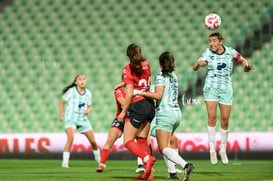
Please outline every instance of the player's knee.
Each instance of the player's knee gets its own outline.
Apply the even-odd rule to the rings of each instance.
[[[178,138],[174,135],[172,135],[170,144],[173,145],[179,144],[178,143]]]

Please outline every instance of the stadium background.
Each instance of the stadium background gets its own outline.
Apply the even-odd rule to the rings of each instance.
[[[191,67],[208,45],[208,35],[213,32],[205,29],[203,22],[205,15],[212,12],[220,15],[222,19],[222,24],[218,31],[222,33],[225,39],[223,44],[234,47],[243,54],[256,69],[252,72],[244,73],[242,67],[236,65],[233,76],[234,102],[230,119],[230,132],[272,132],[273,128],[273,81],[271,73],[273,68],[272,18],[273,1],[265,0],[218,1],[206,0],[144,0],[135,1],[123,0],[50,0],[45,1],[35,0],[2,0],[0,8],[0,59],[1,75],[0,92],[1,96],[0,107],[0,133],[64,133],[63,124],[59,120],[58,104],[62,96],[61,92],[64,87],[72,82],[75,76],[80,73],[86,75],[87,81],[87,87],[93,92],[93,107],[89,118],[95,132],[106,133],[116,112],[113,91],[114,85],[120,81],[121,70],[128,62],[126,55],[126,48],[130,43],[135,42],[141,45],[143,54],[150,63],[153,77],[159,71],[158,58],[161,52],[168,50],[174,53],[176,60],[176,72],[180,81],[180,102],[183,106],[181,125],[177,132],[206,132],[206,110],[200,84],[203,79],[204,72],[193,72]]]

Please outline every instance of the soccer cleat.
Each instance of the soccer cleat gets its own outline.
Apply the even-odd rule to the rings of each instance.
[[[152,166],[154,165],[156,161],[155,157],[151,156],[149,156],[149,160],[145,163],[145,172],[143,174],[144,179],[148,179],[151,174],[152,170]]]
[[[139,176],[132,179],[133,180],[145,180],[143,174],[139,175]]]
[[[154,180],[154,178],[153,174],[149,174],[151,175],[146,179],[149,180]]]
[[[105,167],[105,165],[104,164],[100,164],[98,168],[97,167],[96,172],[100,173],[101,171],[102,173]]]
[[[224,151],[220,151],[219,154],[221,158],[222,163],[224,164],[228,164],[229,162],[227,155],[225,151],[223,152]]]
[[[178,173],[169,173],[169,177],[167,178],[172,179],[179,179],[179,178],[177,174]]]
[[[145,170],[143,165],[138,165],[138,168],[134,171],[137,173],[144,173]]]
[[[217,161],[217,156],[216,152],[210,152],[210,160],[211,164],[215,165],[216,163],[217,165],[218,159]]]
[[[65,168],[69,168],[69,165],[67,164],[62,164],[62,166],[60,167]]]
[[[146,179],[145,179],[144,174],[139,175],[138,177],[131,179],[133,180],[154,180],[154,178],[153,174],[150,174],[148,178]]]
[[[189,178],[191,173],[195,167],[194,166],[192,163],[187,163],[184,168],[184,174],[183,181],[189,181]]]

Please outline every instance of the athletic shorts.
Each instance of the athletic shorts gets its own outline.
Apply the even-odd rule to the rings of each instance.
[[[77,130],[81,133],[83,133],[87,131],[92,130],[92,127],[89,121],[88,120],[78,121],[71,121],[67,120],[69,121],[65,121],[65,129],[71,127],[72,127],[76,130]]]
[[[124,131],[124,123],[120,123],[117,119],[118,118],[115,118],[112,123],[111,128],[117,128],[122,134]]]
[[[208,101],[215,101],[221,104],[230,105],[232,105],[233,91],[233,89],[222,89],[216,88],[204,87],[203,91],[205,100]]]
[[[127,118],[126,120],[131,122],[131,123],[135,128],[139,129],[141,125],[144,121],[149,121],[150,123],[153,119],[155,115],[155,110],[154,101],[150,99],[144,99],[137,102],[131,103],[131,104],[127,111]]]
[[[174,133],[178,126],[179,126],[181,119],[181,111],[179,110],[167,110],[169,111],[156,112],[155,126],[152,126],[151,130],[151,134],[152,136],[156,136],[155,132],[157,132],[154,130],[159,129],[168,132]]]
[[[151,123],[150,131],[150,135],[154,137],[156,137],[156,118],[155,116]]]

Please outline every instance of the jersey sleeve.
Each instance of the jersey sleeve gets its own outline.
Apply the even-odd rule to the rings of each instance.
[[[119,90],[115,90],[115,98],[116,100],[121,97],[124,97],[122,88],[117,89]]]
[[[208,63],[209,57],[209,50],[207,49],[206,51],[202,53],[202,54],[198,60],[199,61],[206,61],[204,62]]]
[[[87,105],[90,106],[92,105],[92,92],[90,91],[88,91],[88,95],[89,93],[87,100]]]
[[[129,68],[129,66],[126,66],[123,70],[124,83],[127,84],[133,84],[133,78],[131,72]]]
[[[239,54],[235,49],[231,48],[231,51],[230,49],[233,59],[237,61],[241,58],[240,52]]]
[[[62,97],[66,102],[69,101],[72,96],[72,88],[71,88],[65,92]]]
[[[165,76],[164,78],[160,72],[159,74],[157,74],[155,82],[155,86],[165,86]]]

